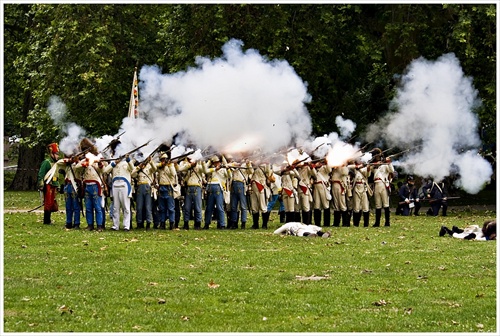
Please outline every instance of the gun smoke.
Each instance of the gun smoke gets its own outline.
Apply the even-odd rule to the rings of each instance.
[[[390,147],[395,146],[399,148],[412,148],[407,155],[400,158],[399,164],[404,171],[439,181],[445,177],[454,174],[458,175],[457,186],[472,194],[479,192],[492,175],[492,167],[477,153],[481,142],[478,136],[478,119],[474,111],[481,103],[470,77],[465,76],[456,57],[452,52],[439,57],[436,61],[430,61],[421,57],[410,64],[401,79],[401,84],[391,104],[391,109],[397,112],[390,113],[368,129],[366,139],[371,142],[382,138]]]
[[[237,155],[244,152],[269,158],[272,163],[282,163],[284,157],[290,163],[307,155],[314,157],[325,157],[339,165],[350,159],[359,158],[365,162],[372,158],[369,152],[362,153],[357,146],[345,142],[355,131],[356,123],[337,115],[335,121],[340,134],[334,132],[318,137],[312,136],[312,122],[306,106],[312,98],[307,91],[307,86],[286,60],[270,60],[254,49],[242,50],[243,41],[232,39],[222,47],[222,56],[218,58],[197,57],[193,68],[171,74],[162,74],[158,66],[143,65],[139,73],[139,118],[124,118],[117,134],[121,134],[115,157],[151,141],[136,154],[143,158],[161,144],[176,145],[171,154],[172,158],[194,149],[193,160],[210,153],[227,153]],[[388,147],[413,148],[396,162],[405,172],[439,180],[451,174],[459,175],[457,185],[470,193],[477,193],[491,177],[491,166],[477,153],[480,142],[477,133],[478,118],[473,111],[480,103],[470,78],[465,77],[454,54],[446,54],[434,62],[420,58],[411,63],[401,79],[401,85],[391,105],[392,112],[368,129],[365,140],[379,143],[381,139]],[[74,153],[85,131],[75,124],[62,127],[67,136],[61,142],[61,150]],[[94,140],[100,151],[109,144],[113,137],[107,135]],[[62,110],[61,101],[54,101],[53,110]],[[292,146],[301,150],[287,151]]]

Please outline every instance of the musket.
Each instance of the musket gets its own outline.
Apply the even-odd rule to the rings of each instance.
[[[444,198],[432,199],[426,199],[424,200],[428,200],[430,204],[431,203],[438,201],[441,201],[445,199],[446,198],[446,200],[451,199],[459,199],[460,197],[442,197]]]
[[[74,155],[73,155],[70,157],[71,161],[75,161],[73,160],[77,159],[86,154],[93,148],[89,147],[83,151],[80,152]]]
[[[110,147],[118,142],[119,142],[119,140],[120,136],[124,134],[127,131],[124,131],[115,138],[109,142],[109,144],[101,151],[104,152],[110,148]]]
[[[307,163],[314,163],[319,162],[326,161],[326,157],[322,158],[312,160],[309,162]]]
[[[369,142],[366,144],[357,151],[362,151],[369,145],[373,143],[374,142]],[[371,151],[368,151],[369,154],[372,150],[369,150]]]
[[[419,199],[419,202],[429,201],[431,203],[436,201],[443,200],[443,198],[439,199],[434,199],[423,198]],[[447,197],[447,199],[457,199],[461,197],[459,197]],[[404,201],[402,201],[398,203],[401,205],[408,204]],[[410,202],[414,202],[416,200],[414,199],[409,199]]]
[[[321,144],[314,148],[314,150],[310,153],[312,154],[322,146],[326,144],[326,142],[325,142]]]
[[[290,164],[282,170],[289,170],[293,169],[298,165],[303,162],[311,158],[309,157],[307,157],[294,163]]]
[[[28,213],[38,209],[43,206],[44,206],[44,203],[41,204],[36,207],[32,209],[27,211]]]
[[[28,211],[28,212],[32,212],[32,211],[36,210],[44,205],[44,199],[43,192],[41,191],[39,191],[39,193],[41,204],[34,208]]]
[[[143,162],[147,160],[148,159],[152,158],[163,146],[168,146],[164,143],[161,144],[153,150]],[[172,148],[169,148],[165,151],[163,152],[167,153],[172,151]]]
[[[117,158],[103,159],[99,160],[102,161],[113,161],[120,160],[129,155],[133,153],[141,148],[142,148],[148,145],[152,140],[152,139],[142,145],[137,147],[130,151],[124,154]]]
[[[390,159],[394,157],[396,157],[407,152],[411,150],[412,149],[408,149],[388,156],[387,155],[386,159]],[[372,160],[370,160],[368,164],[371,165],[380,165],[387,164],[387,162],[372,162],[373,158]]]
[[[174,160],[178,160],[179,161],[196,152],[194,151],[196,150],[191,150],[188,152],[173,158],[169,159],[169,163],[170,162]]]

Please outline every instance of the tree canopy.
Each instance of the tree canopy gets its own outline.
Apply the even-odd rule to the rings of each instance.
[[[466,75],[470,75],[483,103],[478,112],[483,143],[491,145],[496,142],[496,4],[212,4],[4,4],[4,134],[22,137],[19,162],[19,168],[37,166],[43,155],[44,145],[59,138],[60,131],[52,122],[47,110],[50,96],[58,96],[68,107],[68,118],[96,136],[116,133],[128,107],[131,77],[136,66],[157,64],[164,73],[175,73],[194,65],[196,56],[219,57],[222,44],[233,38],[243,40],[245,48],[256,49],[271,59],[286,59],[306,83],[313,99],[308,105],[315,134],[320,135],[337,130],[334,120],[337,115],[353,120],[360,131],[387,112],[397,81],[396,75],[402,73],[411,61],[419,57],[433,59],[450,52],[455,53]],[[21,182],[34,173],[20,169],[11,188],[18,189],[32,189],[34,184]]]

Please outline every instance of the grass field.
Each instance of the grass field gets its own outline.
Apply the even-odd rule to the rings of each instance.
[[[333,235],[329,239],[276,236],[271,233],[280,225],[275,214],[268,230],[189,230],[96,232],[65,230],[63,212],[53,214],[55,225],[42,225],[42,213],[11,212],[7,210],[31,209],[38,204],[37,194],[4,192],[4,317],[3,332],[327,332],[472,332],[493,333],[497,332],[496,281],[496,243],[461,240],[437,236],[441,225],[462,227],[469,224],[481,225],[484,220],[496,217],[496,211],[480,210],[451,211],[449,217],[402,217],[392,215],[390,228],[329,228]]]

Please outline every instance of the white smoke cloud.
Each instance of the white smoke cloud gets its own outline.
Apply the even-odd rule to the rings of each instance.
[[[459,176],[458,185],[469,193],[477,193],[488,180],[492,172],[491,166],[479,155],[474,155],[481,143],[477,133],[478,119],[473,111],[480,103],[477,90],[472,86],[472,78],[465,76],[455,55],[452,53],[441,56],[435,62],[420,58],[410,64],[405,75],[401,79],[401,85],[392,104],[396,111],[368,129],[367,140],[372,141],[383,138],[390,147],[395,146],[399,148],[414,148],[400,159],[399,165],[407,172],[439,180],[456,172]]]
[[[80,141],[84,138],[86,133],[84,129],[78,125],[74,123],[69,123],[62,126],[62,131],[65,136],[59,143],[60,150],[64,153],[68,155],[75,154],[80,151],[79,146]]]
[[[342,116],[338,115],[335,119],[336,124],[339,129],[340,133],[342,139],[346,139],[349,138],[354,131],[356,127],[356,125],[353,121],[348,119],[344,119]]]
[[[242,51],[242,41],[232,39],[222,47],[223,55],[212,60],[205,57],[197,57],[196,67],[173,74],[162,74],[157,66],[144,66],[139,73],[139,113],[142,119],[132,119],[124,120],[120,131],[126,131],[122,138],[122,151],[132,147],[132,142],[138,145],[154,137],[151,148],[163,142],[171,142],[174,135],[179,134],[178,143],[185,145],[192,144],[200,148],[210,147],[216,150],[231,150],[236,143],[238,151],[259,149],[263,152],[270,153],[280,150],[292,143],[303,141],[309,137],[312,129],[311,120],[305,105],[311,100],[306,85],[287,62],[283,60],[268,60],[253,49]]]
[[[63,125],[65,119],[67,115],[67,108],[65,104],[60,97],[56,96],[52,96],[49,98],[48,111],[55,125],[59,126]]]
[[[68,111],[66,105],[59,96],[51,96],[49,99],[49,103],[47,108],[51,118],[56,126],[60,127],[60,132],[63,137],[59,144],[59,147],[62,152],[68,155],[75,154],[80,150],[78,146],[82,138],[85,138],[86,131],[81,127],[75,123],[66,121]]]

